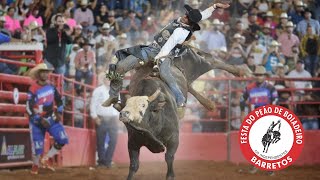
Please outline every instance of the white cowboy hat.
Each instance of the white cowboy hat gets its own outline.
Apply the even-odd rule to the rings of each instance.
[[[286,27],[294,27],[294,25],[292,21],[288,21],[286,24]]]
[[[218,20],[220,19],[214,19],[212,24],[215,25],[221,25],[220,21]]]
[[[273,17],[273,12],[272,11],[268,11],[266,14],[266,17]]]
[[[40,27],[36,21],[32,21],[29,25],[28,27],[31,31],[32,30],[36,29]]]
[[[240,39],[244,37],[240,34],[238,33],[237,33],[232,37],[235,39]]]
[[[274,3],[283,3],[282,0],[274,0]]]
[[[37,77],[38,72],[41,71],[51,71],[55,70],[53,68],[49,68],[47,65],[48,64],[42,63],[41,63],[37,65],[29,71],[28,76],[29,76],[34,79],[38,78]]]
[[[287,19],[288,19],[288,17],[287,13],[281,13],[280,18]]]
[[[286,73],[289,69],[290,68],[286,65],[281,64],[283,63],[278,63],[275,67],[274,65],[275,70],[278,68],[284,68],[285,72]]]
[[[219,48],[219,50],[220,52],[227,53],[227,48],[226,47],[223,47]]]
[[[127,34],[125,33],[123,33],[117,36],[119,39],[127,39]]]
[[[264,28],[272,29],[271,28],[271,24],[269,23],[265,23],[263,27]]]
[[[298,1],[294,4],[298,7],[301,6],[299,7],[304,7],[304,3],[302,1]]]
[[[100,28],[103,29],[108,29],[106,30],[110,31],[114,28],[112,27],[111,27],[109,23],[104,23],[102,27]]]
[[[75,29],[81,29],[82,30],[83,29],[82,25],[79,24],[75,26]]]
[[[271,46],[281,46],[281,44],[274,40],[273,40],[270,45]]]
[[[88,5],[88,0],[81,0],[81,1],[80,5],[84,5],[82,6]]]
[[[268,75],[264,66],[256,66],[256,68],[254,72],[252,73],[255,75]]]

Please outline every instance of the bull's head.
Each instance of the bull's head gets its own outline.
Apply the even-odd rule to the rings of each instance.
[[[151,102],[158,98],[158,97],[161,93],[159,88],[156,92],[155,92],[150,96],[135,96],[128,98],[126,102],[126,106],[124,107],[120,113],[120,120],[125,123],[125,122],[129,122],[133,121],[139,123],[142,121],[146,111]]]

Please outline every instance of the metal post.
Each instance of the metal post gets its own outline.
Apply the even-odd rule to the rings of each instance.
[[[231,140],[230,136],[231,126],[231,115],[232,117],[231,108],[231,79],[228,79],[228,119],[226,135],[227,135],[227,161],[230,161],[231,159]]]

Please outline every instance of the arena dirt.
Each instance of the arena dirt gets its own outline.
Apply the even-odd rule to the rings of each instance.
[[[289,168],[278,172],[273,176],[269,176],[264,172],[259,172],[253,175],[245,172],[250,168],[248,165],[238,165],[224,162],[200,161],[176,161],[175,166],[176,180],[320,180],[320,166],[301,166],[289,167]],[[102,168],[95,168],[91,171],[89,167],[73,168],[58,168],[55,173],[45,169],[41,169],[38,175],[31,175],[28,170],[0,171],[0,180],[18,180],[16,179],[27,180],[31,179],[38,180],[87,180],[125,180],[128,172],[128,164],[117,164],[114,168],[110,169]],[[165,180],[166,166],[165,162],[155,162],[153,163],[141,163],[140,168],[134,179],[137,180]]]

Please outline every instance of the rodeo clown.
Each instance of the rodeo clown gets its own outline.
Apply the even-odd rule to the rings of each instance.
[[[178,108],[184,107],[186,100],[170,70],[171,61],[173,58],[181,55],[185,49],[182,44],[187,41],[192,37],[193,32],[200,30],[199,22],[208,18],[211,16],[213,11],[217,8],[227,8],[231,5],[227,3],[216,3],[205,10],[201,12],[197,9],[194,9],[188,5],[183,5],[186,10],[185,15],[173,21],[163,28],[159,33],[155,35],[153,43],[147,46],[139,45],[126,49],[120,50],[116,52],[116,57],[119,61],[115,64],[110,64],[107,76],[111,81],[109,94],[110,96],[103,104],[103,106],[108,106],[117,103],[119,92],[122,86],[122,78],[125,73],[150,61],[154,61],[159,62],[160,66],[159,68],[161,79],[165,81],[174,94]],[[153,69],[158,69],[157,64]]]
[[[54,69],[48,68],[46,64],[42,63],[31,69],[29,73],[29,76],[36,80],[29,88],[27,102],[26,106],[27,112],[29,116],[29,124],[32,146],[33,160],[33,164],[31,172],[33,174],[38,174],[39,167],[41,162],[42,167],[55,171],[53,166],[52,157],[58,153],[65,144],[68,144],[68,138],[66,134],[63,126],[60,122],[63,109],[63,105],[61,97],[59,93],[55,87],[48,82],[49,73]],[[49,152],[40,159],[40,157],[43,153],[45,132],[47,131],[54,138],[55,142]],[[56,113],[54,110],[54,100],[57,107]]]

